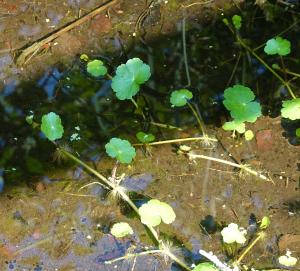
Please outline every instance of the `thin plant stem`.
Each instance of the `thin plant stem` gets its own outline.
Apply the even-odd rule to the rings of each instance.
[[[253,247],[265,234],[264,232],[260,232],[259,234],[258,232],[258,235],[253,241],[243,252],[235,263],[237,265],[239,265],[242,260],[246,255]]]
[[[291,88],[288,82],[287,82],[273,69],[253,50],[233,31],[229,25],[225,24],[234,35],[238,43],[254,56],[261,64],[265,66],[265,68],[269,70],[283,85],[287,88],[290,95],[291,95],[293,99],[296,99],[296,97]]]
[[[213,142],[217,142],[218,140],[215,138],[211,138],[203,136],[199,137],[183,138],[176,139],[173,139],[169,140],[159,141],[148,143],[145,145],[156,145],[169,144],[183,142],[195,141],[204,140],[208,140]],[[145,144],[143,143],[136,143],[138,144],[133,144],[133,146],[144,146]]]
[[[187,83],[186,87],[190,86],[191,84],[191,80],[189,70],[187,55],[186,42],[186,21],[185,14],[182,20],[182,36],[183,52],[184,62],[186,75],[187,79]]]
[[[122,190],[122,188],[117,185],[114,184],[101,174],[89,166],[78,158],[72,154],[65,150],[61,150],[67,157],[79,164],[83,167],[89,172],[97,177],[112,189],[116,191],[125,202],[127,202],[140,218],[139,212],[137,207],[136,206],[126,193]],[[169,251],[167,252],[169,253],[166,252],[167,255],[185,269],[189,271],[191,271],[192,270],[179,259]],[[145,227],[147,227],[151,233],[158,245],[162,243],[163,242],[159,239],[157,231],[151,226],[145,224]],[[102,185],[103,184],[96,182],[91,183],[94,184],[98,184]]]
[[[132,103],[133,103],[137,110],[139,109],[139,107],[136,101],[132,98],[130,99]],[[146,118],[142,110],[141,109],[141,113],[144,120],[146,120]]]
[[[156,126],[167,129],[175,129],[180,131],[184,130],[182,128],[167,124],[159,123],[152,121],[151,120],[150,124]]]
[[[146,250],[148,251],[144,251],[139,253],[131,253],[127,254],[124,256],[111,260],[105,261],[105,264],[111,264],[117,262],[117,261],[126,260],[130,258],[146,255],[159,253],[163,253],[163,250]]]
[[[229,161],[213,157],[202,155],[198,154],[188,153],[189,158],[193,159],[197,158],[209,160],[216,162],[222,163],[228,165],[239,168],[246,171],[251,174],[263,180],[272,182],[272,180],[271,180],[264,175],[263,175],[256,171],[251,169],[246,165],[243,165],[239,164]]]
[[[188,102],[189,103],[187,103],[189,107],[194,115],[198,123],[200,129],[204,137],[206,136],[205,128],[203,123],[198,114],[197,113],[196,109],[193,106],[193,105]]]

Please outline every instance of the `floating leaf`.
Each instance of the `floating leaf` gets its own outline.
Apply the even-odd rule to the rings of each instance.
[[[80,60],[87,62],[89,61],[89,59],[88,55],[84,54],[83,54],[80,56]]]
[[[246,140],[249,141],[250,141],[254,138],[254,134],[252,130],[247,130],[244,135]]]
[[[60,116],[53,112],[51,112],[42,116],[41,130],[49,140],[53,141],[62,137],[64,132],[64,129],[62,125]]]
[[[234,121],[226,122],[222,127],[223,129],[227,131],[236,131],[240,133],[244,133],[245,131],[245,124],[244,122],[240,122],[233,120]]]
[[[300,137],[300,128],[297,128],[295,133],[297,137]]]
[[[207,262],[203,262],[205,263],[201,263],[196,266],[193,270],[194,271],[219,271],[219,269],[213,265],[214,264]]]
[[[139,209],[139,214],[141,217],[141,222],[146,225],[154,227],[159,225],[162,221],[167,224],[171,223],[175,220],[176,216],[171,206],[164,202],[154,199],[153,199],[142,205]]]
[[[282,117],[287,118],[291,120],[293,120],[300,119],[300,98],[296,98],[291,100],[283,101],[283,108],[281,109],[281,113]]]
[[[282,37],[277,37],[269,40],[267,42],[264,48],[264,52],[269,55],[274,55],[279,54],[277,55],[283,56],[288,55],[291,51],[291,44],[289,40],[281,38]]]
[[[262,229],[266,229],[270,224],[270,220],[269,217],[265,216],[262,218],[261,224],[260,222],[260,227],[258,228]]]
[[[120,223],[115,223],[112,227],[110,231],[112,235],[113,235],[118,238],[121,238],[126,236],[130,234],[133,234],[133,230],[129,224],[125,222],[118,222]]]
[[[232,22],[235,28],[238,30],[241,28],[242,24],[242,17],[238,15],[234,15],[232,18]]]
[[[154,135],[150,133],[148,134],[140,131],[140,132],[137,133],[136,136],[138,140],[142,143],[149,143],[155,140],[155,136]]]
[[[121,138],[112,138],[105,146],[106,152],[110,157],[115,158],[122,163],[130,163],[135,156],[136,154],[135,150],[132,146],[129,141],[120,139]]]
[[[224,99],[223,103],[230,112],[231,116],[238,122],[255,122],[258,117],[261,116],[261,107],[259,103],[254,101],[255,96],[251,89],[247,87],[240,85],[235,85],[232,87],[227,88],[224,92]]]
[[[121,100],[130,99],[135,95],[136,95],[140,88],[140,85],[146,82],[150,78],[151,74],[149,65],[143,63],[143,61],[138,58],[134,58],[127,61],[126,64],[122,64],[117,68],[116,73],[112,80],[112,88],[116,94],[117,98]]]
[[[107,69],[104,65],[104,63],[100,60],[97,59],[89,62],[88,61],[87,68],[87,72],[91,74],[92,76],[96,77],[103,76],[107,73]]]
[[[173,105],[171,106],[181,107],[186,105],[189,100],[193,98],[193,93],[186,89],[179,89],[181,90],[176,90],[171,93],[170,102]]]

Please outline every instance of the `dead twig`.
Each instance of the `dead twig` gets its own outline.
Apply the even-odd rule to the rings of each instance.
[[[109,7],[117,3],[118,0],[110,0],[100,6],[77,20],[61,28],[47,36],[42,38],[28,47],[23,49],[20,55],[17,57],[16,62],[17,66],[21,66],[25,64],[35,55],[36,55],[39,50],[49,43],[63,34],[84,23],[100,13]]]

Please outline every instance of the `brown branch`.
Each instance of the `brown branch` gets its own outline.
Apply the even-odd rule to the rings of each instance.
[[[22,65],[27,63],[43,46],[49,43],[63,34],[84,23],[100,13],[104,10],[111,6],[115,4],[119,0],[109,0],[103,4],[99,7],[88,13],[80,18],[61,28],[45,36],[28,47],[24,48],[19,56],[17,57],[16,62],[17,66],[22,66]]]

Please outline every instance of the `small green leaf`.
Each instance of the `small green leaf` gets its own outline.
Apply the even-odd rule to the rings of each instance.
[[[89,59],[88,55],[84,54],[83,54],[80,56],[80,60],[87,62],[89,61]]]
[[[225,124],[221,127],[226,131],[236,131],[240,133],[244,133],[245,131],[245,123],[243,122],[239,122],[234,120],[230,122],[225,122]]]
[[[295,133],[297,137],[300,137],[300,128],[297,128]]]
[[[118,238],[121,238],[131,234],[133,234],[133,230],[129,224],[125,222],[118,222],[120,223],[115,223],[112,227],[110,231],[112,235],[113,235]]]
[[[121,100],[130,99],[135,95],[136,95],[140,88],[140,85],[143,84],[150,78],[151,74],[149,65],[143,63],[143,61],[138,58],[134,58],[127,61],[126,64],[122,64],[117,68],[116,73],[112,80],[112,84],[111,86],[113,90],[116,94],[117,98]]]
[[[242,24],[242,17],[238,15],[234,15],[232,18],[232,22],[235,28],[238,30],[241,28]]]
[[[181,90],[176,90],[171,93],[170,102],[172,104],[173,108],[174,106],[179,107],[185,106],[189,100],[193,98],[193,93],[186,89],[179,89]]]
[[[64,129],[61,122],[60,116],[53,112],[51,112],[42,116],[41,130],[49,140],[53,141],[62,137],[64,132]]]
[[[135,148],[131,145],[129,141],[120,139],[121,138],[112,138],[105,146],[106,152],[110,157],[115,158],[122,163],[130,163],[135,156],[136,155]]]
[[[162,220],[165,224],[169,224],[171,223],[175,220],[176,216],[171,206],[164,202],[154,199],[153,199],[142,205],[139,209],[139,214],[141,217],[141,222],[146,225],[154,227],[159,225]]]
[[[194,271],[218,271],[220,270],[211,263],[209,262],[203,262],[205,263],[201,263],[196,266],[193,270]]]
[[[254,134],[252,130],[247,130],[244,135],[246,140],[249,141],[250,141],[254,138]]]
[[[26,116],[26,118],[25,119],[28,124],[31,125],[33,124],[33,121],[34,115],[33,114]]]
[[[291,51],[291,44],[289,40],[281,38],[282,37],[277,37],[269,40],[267,42],[264,48],[264,52],[269,55],[274,55],[279,54],[277,55],[283,56],[288,55]]]
[[[136,136],[138,140],[142,143],[149,143],[155,140],[155,136],[154,135],[150,133],[148,134],[140,131],[140,132],[137,133]]]
[[[262,230],[265,229],[270,225],[270,221],[269,217],[265,216],[262,218],[261,224],[260,222],[260,227],[258,227]]]
[[[282,117],[287,118],[291,120],[295,120],[300,119],[300,98],[296,98],[291,100],[283,101],[283,108],[281,109],[281,113]]]
[[[103,76],[107,73],[107,69],[104,65],[104,63],[100,60],[96,59],[89,62],[88,61],[87,68],[87,72],[91,74],[92,76],[96,77]]]
[[[255,122],[260,115],[261,117],[261,107],[259,103],[254,101],[255,96],[251,89],[242,85],[235,85],[232,87],[227,88],[224,92],[224,99],[223,103],[230,112],[231,116],[238,122]]]

